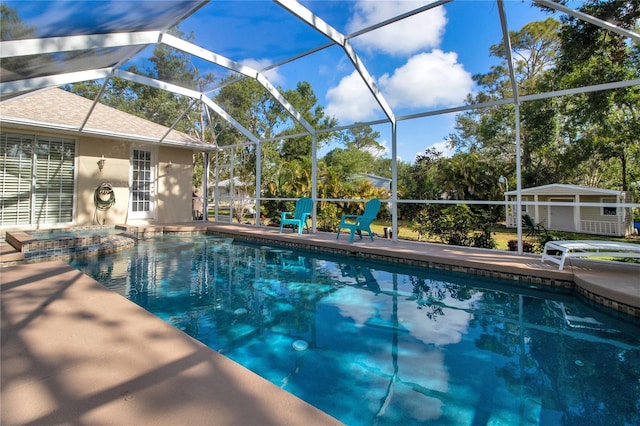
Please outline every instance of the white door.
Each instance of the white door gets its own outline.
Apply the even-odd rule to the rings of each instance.
[[[154,152],[142,149],[133,149],[131,158],[130,193],[131,195],[129,217],[132,219],[151,219],[155,218],[155,206],[156,202],[155,183],[155,171],[156,165]]]
[[[563,231],[575,231],[574,220],[574,207],[570,206],[550,206],[550,217],[548,229]]]

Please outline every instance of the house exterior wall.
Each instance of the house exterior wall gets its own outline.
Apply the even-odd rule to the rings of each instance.
[[[126,220],[128,209],[129,187],[130,144],[122,141],[83,137],[79,139],[77,154],[76,197],[76,212],[75,221],[77,225],[84,226],[100,223],[107,225],[123,224]],[[115,197],[115,204],[106,211],[98,211],[94,202],[94,194],[97,188],[104,183],[108,183],[112,185]],[[105,159],[103,170],[99,170],[98,163],[103,155]]]
[[[536,219],[537,222],[542,222],[546,227],[549,223],[549,217],[550,215],[549,210],[549,206],[538,206],[538,211],[539,219]],[[531,207],[534,209],[535,211],[535,207]]]
[[[158,154],[158,190],[157,207],[158,217],[157,221],[161,223],[180,222],[192,221],[192,196],[193,152],[189,150],[165,147],[160,147]],[[171,167],[167,166],[171,160]]]
[[[602,215],[602,207],[586,206],[581,208],[581,220],[595,220],[602,221],[618,223],[618,215]],[[607,199],[610,202],[617,203],[616,197],[587,196],[581,196],[581,201],[587,203],[598,203],[603,202],[603,198]]]
[[[157,149],[155,173],[156,206],[154,218],[133,221],[128,219],[130,191],[130,165],[132,148],[155,150],[155,146],[140,145],[122,141],[91,138],[82,138],[79,143],[76,221],[78,225],[95,224],[97,214],[99,223],[109,224],[142,223],[162,223],[191,221],[192,175],[192,151],[171,147],[161,147]],[[110,183],[113,188],[116,200],[114,205],[105,212],[97,211],[94,201],[94,191],[103,183]],[[102,171],[99,171],[97,164],[103,154],[105,158],[105,165]]]
[[[523,215],[527,214],[550,230],[583,233],[601,235],[624,236],[633,234],[633,225],[631,209],[617,208],[617,215],[604,215],[602,206],[580,206],[578,211],[576,206],[537,206],[528,205],[526,213],[523,208]],[[522,197],[523,201],[555,202],[606,203],[618,203],[616,197],[612,195],[585,195],[573,196],[549,194],[536,196],[528,195]],[[509,215],[507,227],[516,227],[516,215]],[[622,202],[633,202],[628,194],[622,193]],[[573,224],[570,219],[567,215],[573,216]],[[512,202],[516,198],[511,196]]]
[[[192,221],[192,174],[193,150],[153,145],[138,145],[131,142],[117,139],[108,139],[53,131],[49,132],[30,128],[9,128],[3,125],[3,131],[21,134],[65,137],[76,141],[74,208],[73,224],[80,226],[100,224],[111,225],[133,223],[128,217],[129,210],[131,151],[133,146],[156,151],[155,177],[156,205],[155,218],[135,221],[135,223],[163,223]],[[95,191],[103,182],[112,185],[116,202],[106,211],[97,210],[94,200]],[[104,155],[104,168],[99,170],[98,163]],[[167,167],[170,161],[172,166]]]

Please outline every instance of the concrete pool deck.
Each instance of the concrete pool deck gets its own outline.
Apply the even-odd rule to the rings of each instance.
[[[1,424],[134,424],[175,425],[179,424],[304,425],[340,424],[336,420],[203,345],[59,260],[39,263],[20,263],[19,254],[1,244],[0,273],[2,322],[0,380]],[[526,284],[544,281],[560,286],[571,285],[598,304],[598,298],[623,305],[634,314],[640,311],[640,266],[589,260],[574,260],[561,272],[556,265],[542,263],[539,256],[420,243],[382,239],[348,242],[347,235],[335,240],[335,234],[279,234],[277,228],[271,228],[209,223],[165,225],[166,231],[187,232],[206,228],[213,232],[258,241],[276,241],[284,244],[378,258],[388,256],[416,263],[431,263],[453,270],[468,270],[485,276],[517,274]]]

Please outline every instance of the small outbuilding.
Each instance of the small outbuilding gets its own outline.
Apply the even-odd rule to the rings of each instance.
[[[620,207],[619,204],[629,204],[633,202],[632,194],[628,192],[564,184],[551,184],[537,187],[522,189],[522,215],[527,214],[546,228],[550,230],[622,237],[633,234],[633,222],[632,209],[628,207]],[[511,206],[507,213],[507,227],[517,227],[517,217],[515,210]],[[504,195],[513,207],[517,199],[517,191],[509,191]]]

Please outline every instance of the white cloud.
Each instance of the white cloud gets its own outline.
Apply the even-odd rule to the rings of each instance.
[[[337,86],[329,89],[326,96],[328,103],[325,112],[330,116],[334,116],[340,121],[346,123],[350,123],[367,119],[373,116],[377,110],[378,106],[373,97],[358,73],[354,70],[351,74],[341,79]]]
[[[378,142],[382,145],[383,149],[378,155],[379,158],[384,157],[390,157],[391,155],[391,148],[390,144],[388,140],[384,139],[384,140]]]
[[[446,321],[425,321],[424,311],[417,309],[401,309],[399,313],[400,324],[414,338],[428,345],[434,345],[440,347],[458,343],[462,340],[462,336],[467,334],[471,318],[471,314],[465,309],[482,297],[482,293],[477,293],[468,301],[458,304],[452,298],[448,298],[443,301],[446,305],[444,308]],[[333,304],[338,308],[340,315],[346,318],[351,318],[358,327],[364,327],[372,320],[380,318],[380,312],[376,308],[376,294],[372,292],[366,292],[353,288],[345,287],[339,292],[334,293],[322,301],[328,304]],[[446,387],[446,381],[441,384]]]
[[[407,55],[419,51],[436,47],[440,45],[447,19],[444,7],[438,7],[385,26],[353,39],[354,45],[368,49],[379,50],[391,55]],[[372,25],[424,5],[424,3],[398,0],[390,1],[379,1],[361,0],[356,3],[354,15],[346,27],[349,33]]]
[[[445,53],[437,49],[431,53],[421,53],[412,57],[402,66],[396,69],[392,75],[384,74],[377,84],[383,96],[393,108],[424,108],[442,106],[462,105],[466,96],[473,88],[472,76],[457,62],[457,53]],[[326,112],[345,124],[375,118],[380,108],[357,72],[353,71],[350,75],[343,78],[337,86],[328,90]]]
[[[454,151],[449,145],[449,143],[445,140],[441,140],[443,141],[437,142],[428,147],[429,148],[433,148],[442,153],[443,157],[449,158],[452,157],[455,152]],[[419,154],[424,154],[424,150],[416,154],[416,156]]]
[[[254,59],[250,58],[242,61],[241,63],[258,71],[271,65],[271,61],[267,59]],[[271,84],[275,86],[283,84],[285,80],[284,75],[280,74],[277,68],[269,70],[262,73],[268,79]]]
[[[421,53],[410,58],[405,65],[395,70],[392,75],[384,74],[379,80],[379,86],[387,100],[392,107],[408,107],[419,108],[458,105],[462,104],[466,96],[471,91],[473,83],[471,74],[465,70],[463,66],[457,62],[457,54],[453,52],[445,53],[440,50],[435,50],[430,53]]]

